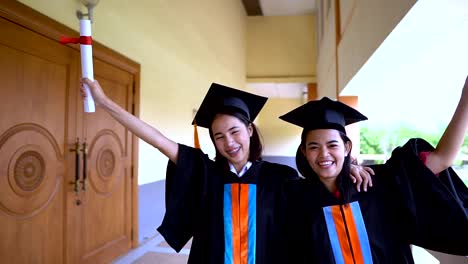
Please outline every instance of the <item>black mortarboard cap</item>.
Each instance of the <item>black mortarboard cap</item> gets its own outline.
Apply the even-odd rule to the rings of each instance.
[[[240,113],[246,117],[251,121],[253,121],[263,107],[267,100],[267,98],[262,96],[257,95],[215,83],[212,83],[205,97],[198,110],[192,123],[202,127],[209,128],[216,114],[228,111],[234,111]]]
[[[305,130],[322,129],[336,129],[345,133],[345,126],[360,121],[366,120],[368,118],[353,108],[341,102],[333,100],[327,97],[323,97],[322,99],[309,102],[281,116],[280,119],[304,128]]]

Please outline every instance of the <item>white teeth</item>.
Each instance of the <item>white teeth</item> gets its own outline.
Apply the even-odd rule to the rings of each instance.
[[[333,162],[331,161],[326,161],[322,162],[319,162],[319,165],[322,166],[327,166],[332,165]]]
[[[227,152],[229,154],[233,154],[239,151],[240,148],[240,147]]]

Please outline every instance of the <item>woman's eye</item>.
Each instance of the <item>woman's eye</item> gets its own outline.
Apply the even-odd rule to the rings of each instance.
[[[214,140],[219,140],[223,138],[223,136],[219,136],[214,138],[216,139]]]

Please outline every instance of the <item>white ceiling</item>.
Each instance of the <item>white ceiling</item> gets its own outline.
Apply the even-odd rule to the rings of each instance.
[[[305,96],[307,92],[307,84],[303,83],[248,83],[247,86],[250,90],[256,94],[264,96],[271,98],[301,98]]]
[[[316,7],[316,0],[259,0],[261,8],[263,12],[264,16],[280,16],[295,15],[299,15],[314,14]]]

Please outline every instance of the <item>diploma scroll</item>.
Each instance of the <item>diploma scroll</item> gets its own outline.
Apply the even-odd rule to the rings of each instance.
[[[94,81],[93,64],[92,57],[93,59],[92,52],[92,47],[91,43],[87,44],[80,43],[81,60],[82,76]],[[84,102],[84,112],[95,112],[95,104],[92,95],[89,90],[89,88],[85,83],[84,85],[87,95]],[[90,20],[80,19],[80,37],[88,37],[91,41],[91,24]]]
[[[81,64],[82,72],[82,76],[94,81],[93,64],[92,57],[92,48],[91,25],[91,21],[86,19],[80,19],[80,38],[75,38],[61,37],[60,43],[64,44],[73,43],[80,44]],[[95,104],[92,95],[89,90],[89,88],[85,83],[84,85],[86,92],[86,97],[84,101],[84,112],[95,112]]]

